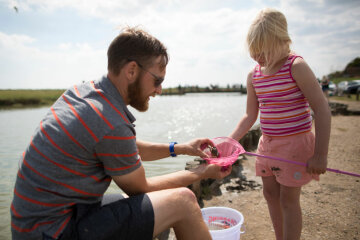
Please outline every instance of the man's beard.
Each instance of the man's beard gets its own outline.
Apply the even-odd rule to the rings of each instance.
[[[139,75],[135,81],[135,82],[129,85],[128,87],[128,91],[129,105],[141,112],[144,112],[148,110],[149,104],[146,98],[142,96],[142,89],[140,83],[140,79],[142,76],[143,75]]]

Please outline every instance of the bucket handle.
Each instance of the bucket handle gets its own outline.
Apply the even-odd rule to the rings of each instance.
[[[240,234],[246,233],[245,232],[245,226],[243,225],[241,225],[240,230]]]

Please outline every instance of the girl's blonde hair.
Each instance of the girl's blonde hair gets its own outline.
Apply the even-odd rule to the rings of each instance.
[[[262,10],[261,10],[251,25],[247,35],[247,43],[249,51],[251,57],[255,58],[255,56],[263,55],[266,61],[269,66],[275,64],[275,61],[283,57],[290,53],[290,48],[291,40],[287,28],[287,22],[285,16],[280,12],[274,9],[267,8]]]

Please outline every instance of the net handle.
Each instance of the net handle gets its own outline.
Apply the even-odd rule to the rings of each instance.
[[[248,152],[245,151],[244,154],[254,156],[260,157],[267,158],[271,159],[285,162],[299,165],[306,166],[307,166],[307,164],[302,162],[293,161],[276,157],[267,156],[254,153]],[[360,174],[354,173],[349,172],[336,169],[328,168],[325,169],[328,171],[343,174],[352,176],[360,178]]]
[[[254,156],[260,157],[267,158],[280,161],[298,165],[305,166],[306,168],[307,164],[306,163],[289,160],[277,157],[274,157],[262,155],[250,152],[247,152],[239,142],[232,138],[226,137],[216,137],[218,138],[214,138],[214,140],[219,139],[225,139],[229,142],[232,142],[233,145],[238,148],[239,152],[238,155],[244,154]],[[360,178],[360,174],[356,173],[349,172],[336,169],[328,168],[326,168],[326,170],[331,172],[343,174],[352,176]]]

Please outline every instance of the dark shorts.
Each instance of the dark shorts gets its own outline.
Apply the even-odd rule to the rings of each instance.
[[[135,196],[123,199],[101,206],[101,203],[93,204],[80,204],[76,205],[74,215],[65,229],[60,238],[61,240],[76,239],[82,240],[83,239],[92,240],[123,239],[140,240],[153,239],[154,221],[154,213],[150,198],[145,194]]]

